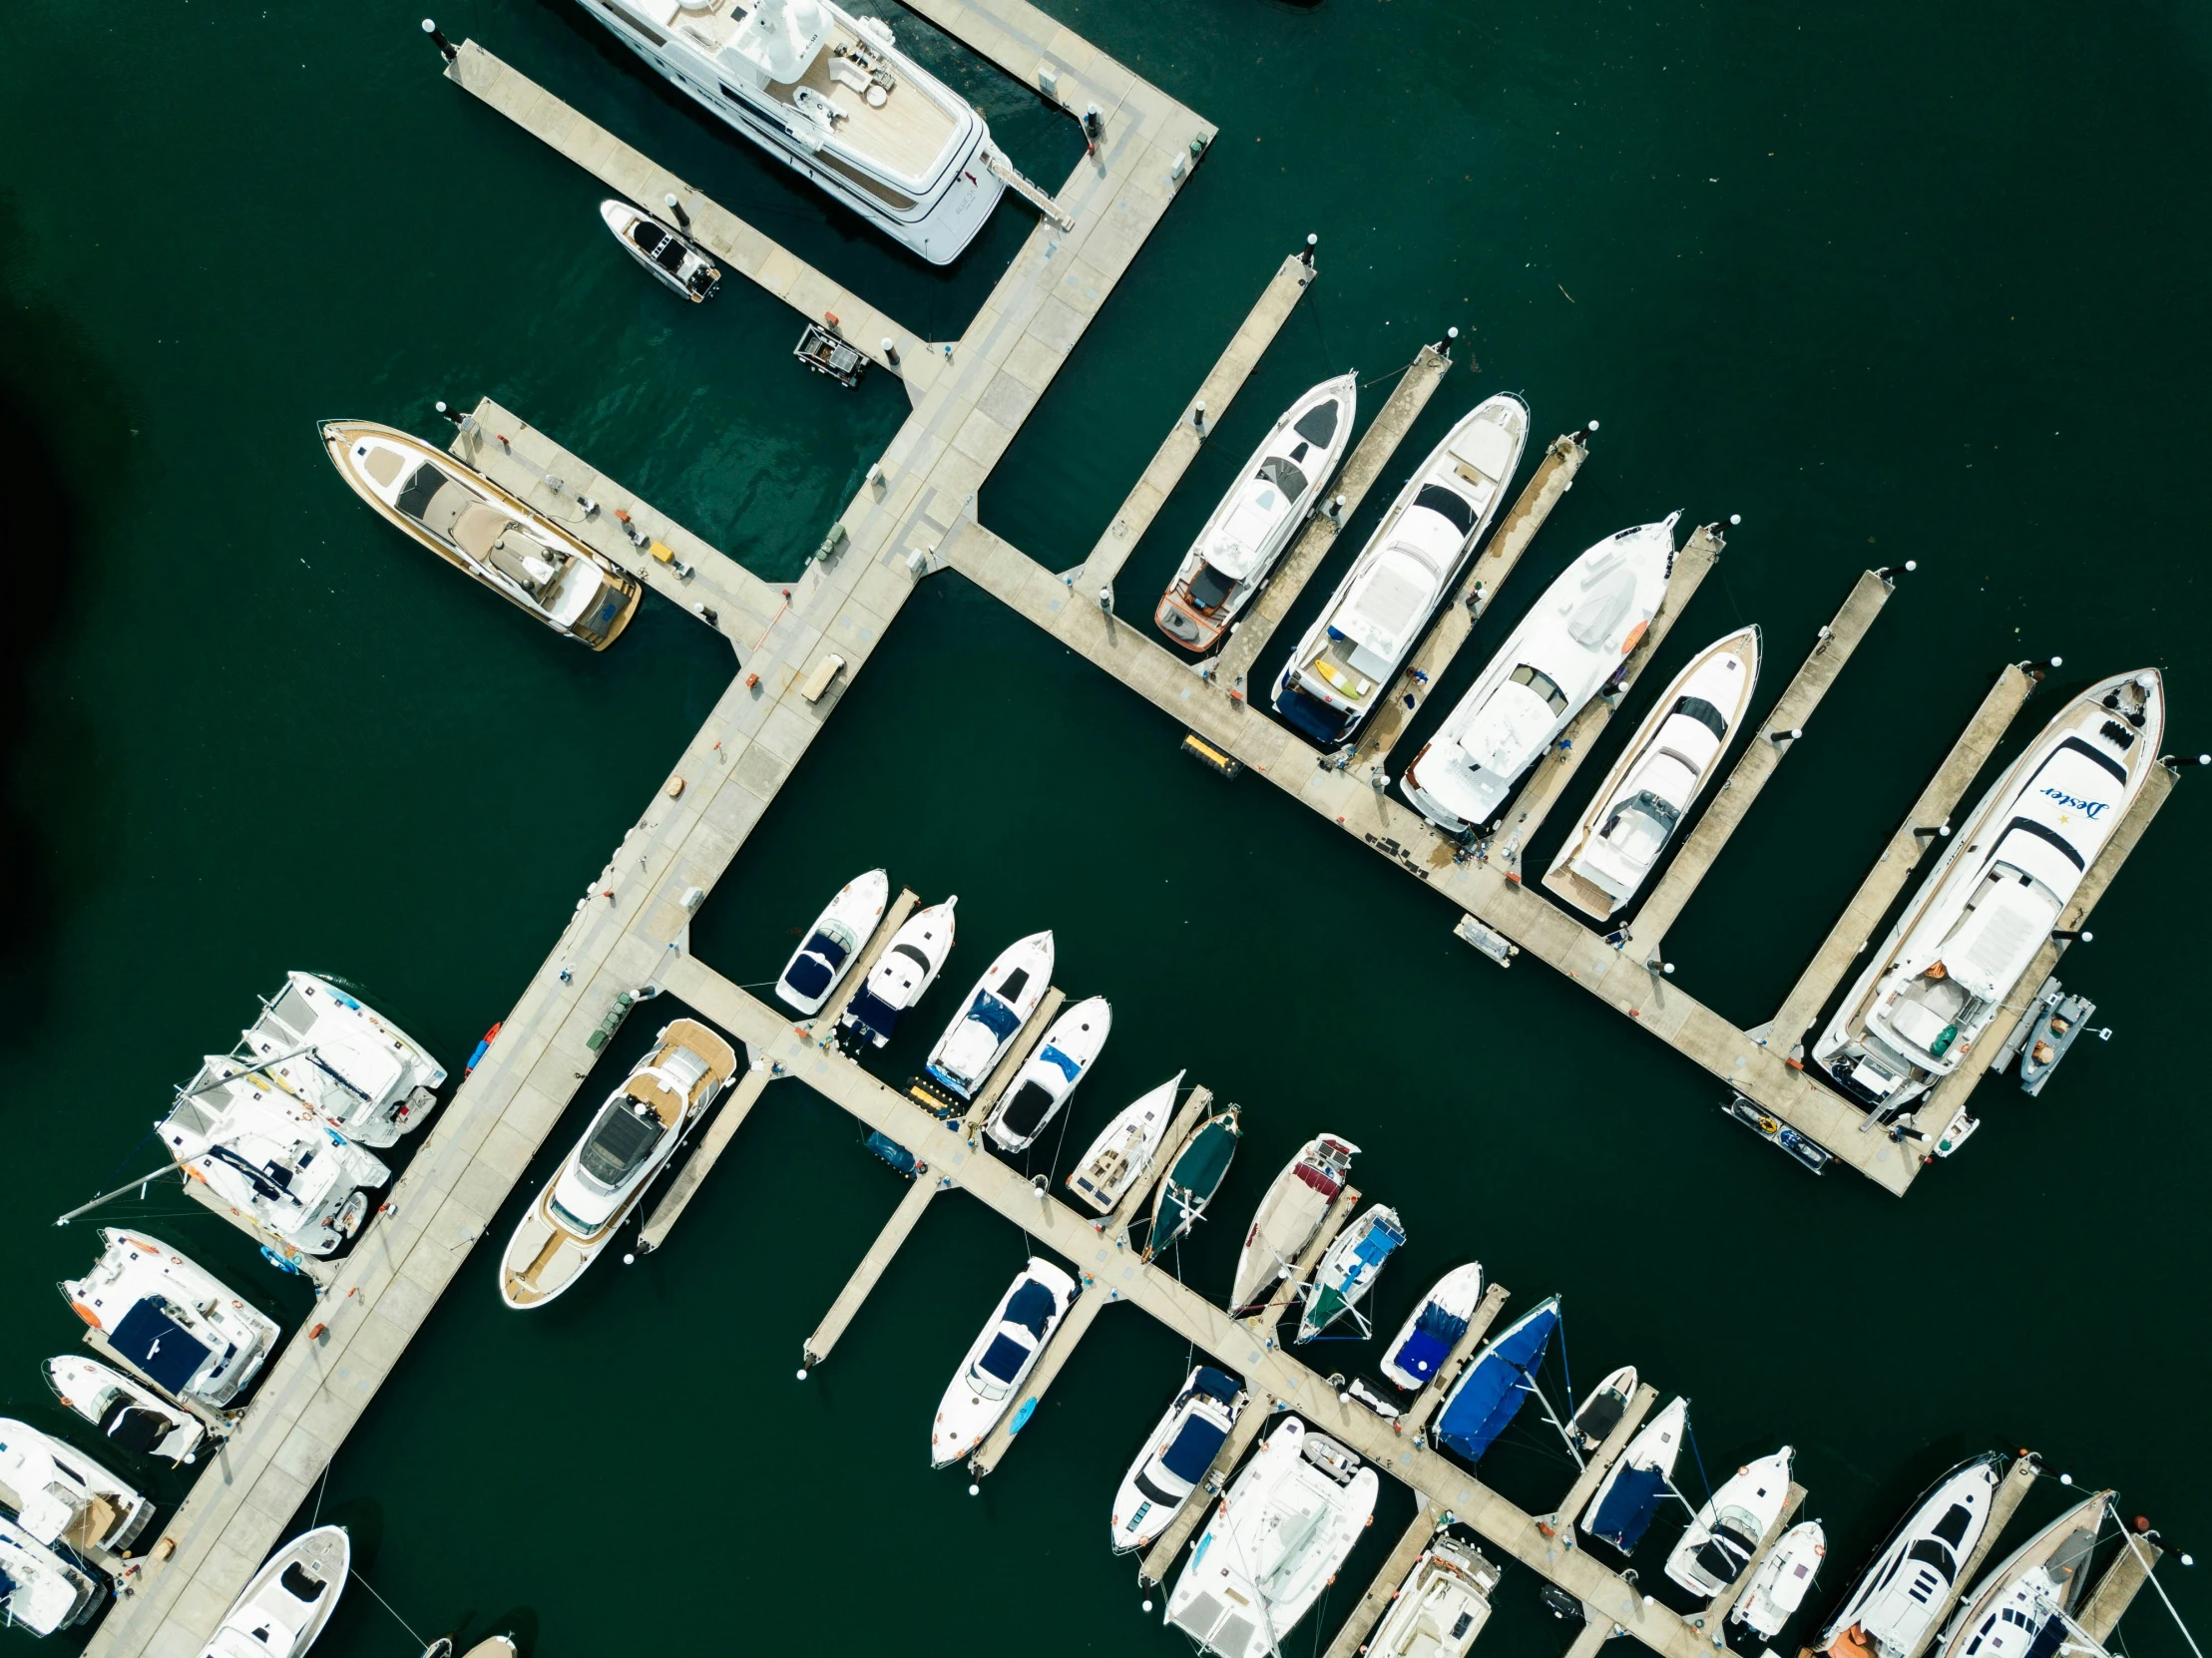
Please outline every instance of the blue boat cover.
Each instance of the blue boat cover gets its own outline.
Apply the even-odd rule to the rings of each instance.
[[[833,968],[842,963],[848,953],[845,945],[825,933],[817,931],[810,938],[806,947],[807,954],[820,956]]]
[[[159,1298],[149,1297],[138,1302],[121,1320],[110,1338],[115,1348],[171,1394],[181,1393],[213,1351],[167,1314]]]
[[[1040,1057],[1056,1065],[1071,1082],[1077,1079],[1082,1068],[1079,1062],[1069,1056],[1048,1041],[1041,1050]]]
[[[1011,1383],[1018,1374],[1032,1351],[1002,1333],[997,1335],[978,1363],[980,1368],[998,1380]]]
[[[1054,1294],[1047,1286],[1032,1279],[1026,1279],[1010,1299],[1005,1317],[1007,1321],[1018,1323],[1041,1339],[1054,1316],[1056,1304]]]
[[[981,992],[977,997],[967,1017],[985,1026],[1002,1041],[1012,1036],[1020,1028],[1022,1020],[1011,1007],[989,992]]]
[[[1624,1466],[1591,1517],[1587,1529],[1626,1553],[1635,1548],[1667,1494],[1665,1473],[1656,1467]]]
[[[900,1172],[911,1177],[916,1173],[917,1160],[912,1153],[885,1134],[878,1131],[870,1134],[866,1142],[866,1148],[880,1157]]]
[[[1355,1246],[1355,1257],[1367,1267],[1379,1267],[1404,1240],[1404,1233],[1384,1223],[1378,1223],[1368,1229]]]
[[[1185,1419],[1177,1436],[1162,1456],[1163,1466],[1177,1477],[1193,1485],[1202,1477],[1226,1438],[1226,1432],[1218,1425],[1206,1419],[1193,1416]]]
[[[1556,1301],[1541,1304],[1486,1347],[1449,1396],[1437,1423],[1436,1441],[1472,1462],[1479,1459],[1516,1416],[1528,1398],[1532,1375],[1541,1363],[1559,1318]]]
[[[1292,726],[1325,746],[1333,746],[1342,741],[1350,720],[1346,713],[1306,693],[1294,683],[1286,686],[1275,702],[1276,711]]]
[[[1224,1403],[1232,1403],[1240,1389],[1236,1380],[1220,1370],[1206,1366],[1198,1366],[1192,1384],[1197,1391],[1207,1394]]]
[[[1425,1382],[1434,1378],[1448,1356],[1452,1344],[1441,1339],[1422,1325],[1418,1325],[1392,1358],[1397,1367]],[[1465,1321],[1458,1321],[1464,1333]]]
[[[814,953],[811,946],[809,951],[796,957],[785,970],[784,981],[799,995],[808,999],[818,998],[828,989],[832,978],[832,962]],[[824,943],[817,934],[816,945]]]
[[[863,985],[849,1003],[845,1017],[873,1036],[888,1039],[895,1032],[905,1011],[890,1007]]]

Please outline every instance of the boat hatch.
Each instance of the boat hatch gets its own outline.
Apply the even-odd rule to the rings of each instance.
[[[1032,1351],[1002,1333],[997,1335],[978,1363],[978,1368],[987,1375],[1010,1386]]]
[[[1327,446],[1333,438],[1340,414],[1340,404],[1334,397],[1305,412],[1294,425],[1293,430],[1302,438],[1317,446]]]
[[[648,1104],[625,1095],[607,1105],[580,1153],[580,1162],[585,1173],[609,1187],[617,1187],[641,1168],[666,1130],[658,1113]]]
[[[1455,527],[1463,538],[1473,533],[1476,521],[1474,508],[1465,497],[1453,490],[1432,484],[1423,486],[1413,503],[1413,507],[1426,509],[1444,518]]]
[[[1055,1313],[1055,1298],[1048,1286],[1028,1278],[1010,1299],[1005,1316],[1008,1322],[1019,1324],[1041,1339]]]
[[[117,1350],[170,1393],[181,1393],[214,1351],[169,1314],[159,1298],[148,1298],[137,1303],[118,1324],[110,1339]]]

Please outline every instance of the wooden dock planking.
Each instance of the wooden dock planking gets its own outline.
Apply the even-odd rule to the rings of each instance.
[[[1451,358],[1432,346],[1424,346],[1356,445],[1329,490],[1330,497],[1341,497],[1345,503],[1337,521],[1318,511],[1274,570],[1265,588],[1249,606],[1207,671],[1207,677],[1234,693],[1246,693],[1246,676],[1332,546],[1342,524],[1349,521],[1391,460],[1395,451],[1449,371]]]
[[[1658,1391],[1647,1383],[1639,1385],[1619,1423],[1587,1459],[1557,1509],[1548,1518],[1553,1529],[1565,1535],[1569,1547],[1573,1545],[1573,1528],[1614,1461],[1618,1459],[1658,1400]]]
[[[1461,1373],[1474,1356],[1510,1297],[1506,1286],[1494,1283],[1488,1286],[1465,1331],[1448,1356],[1438,1375],[1417,1396],[1400,1419],[1402,1429],[1406,1434],[1418,1436],[1457,1382]]]
[[[827,1359],[896,1254],[918,1224],[925,1209],[943,1187],[938,1176],[927,1170],[926,1163],[917,1171],[907,1192],[802,1350],[806,1367],[815,1368]]]
[[[1664,937],[1795,742],[1778,734],[1803,729],[1894,591],[1894,585],[1872,571],[1863,573],[1758,731],[1745,738],[1735,764],[1706,801],[1702,812],[1648,896],[1633,911],[1627,932],[1647,961],[1662,956]]]
[[[1906,1658],[1922,1658],[1951,1617],[1959,1601],[1980,1572],[2017,1508],[2041,1471],[2039,1460],[2029,1452],[2015,1457],[1991,1497],[1989,1519],[1977,1543],[1949,1584],[1919,1640],[1912,1647]]]
[[[1415,1515],[1326,1650],[1325,1658],[1357,1658],[1413,1568],[1439,1529],[1438,1511],[1427,1497],[1417,1493]]]
[[[1269,1419],[1285,1406],[1246,1383],[1250,1391],[1247,1405],[1180,1511],[1145,1553],[1138,1569],[1141,1583],[1159,1584],[1185,1544],[1206,1519],[1218,1494],[1226,1487],[1236,1467],[1261,1435]]]
[[[972,1145],[993,1107],[1035,1050],[1066,1002],[1066,995],[1056,986],[1049,986],[1032,1015],[1017,1032],[1013,1040],[976,1095],[964,1119]]]
[[[1692,1624],[1712,1632],[1723,1630],[1728,1616],[1775,1545],[1801,1509],[1808,1493],[1804,1486],[1792,1480],[1788,1488],[1782,1510],[1760,1539],[1757,1548],[1740,1573],[1701,1613],[1692,1617]]]
[[[2122,1520],[2122,1548],[2102,1574],[2080,1609],[2077,1621],[2084,1633],[2101,1644],[2107,1642],[2120,1620],[2149,1577],[2164,1552],[2160,1545],[2127,1529]]]
[[[1293,310],[1316,273],[1296,254],[1286,257],[1168,434],[1074,579],[1077,591],[1094,596],[1101,587],[1110,588],[1127,557],[1141,541],[1159,511]],[[1206,426],[1202,433],[1193,416],[1202,407]]]
[[[642,1227],[635,1252],[640,1255],[659,1250],[774,1077],[764,1061],[742,1072],[726,1097],[722,1099],[695,1147],[653,1206]]]
[[[969,1459],[970,1472],[979,1479],[992,1473],[1014,1441],[1034,1419],[1035,1410],[1101,1312],[1115,1299],[1114,1293],[1087,1280],[1084,1291],[1055,1330],[1045,1350],[1016,1398]]]

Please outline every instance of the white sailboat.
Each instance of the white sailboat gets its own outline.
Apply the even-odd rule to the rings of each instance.
[[[1701,650],[1663,691],[1592,798],[1591,805],[1550,864],[1544,884],[1565,901],[1598,920],[1609,920],[1637,893],[1680,828],[1696,799],[1719,771],[1721,758],[1741,728],[1756,684],[1761,654],[1761,633],[1756,625],[1739,629]]]
[[[1491,1614],[1490,1596],[1502,1578],[1498,1567],[1476,1549],[1439,1530],[1395,1593],[1381,1622],[1363,1649],[1368,1658],[1465,1658]]]
[[[1804,1521],[1784,1532],[1750,1581],[1730,1617],[1770,1641],[1799,1609],[1811,1588],[1825,1553],[1825,1532],[1819,1521]]]
[[[84,1277],[59,1286],[75,1312],[131,1364],[170,1395],[220,1409],[235,1401],[262,1367],[281,1334],[277,1325],[185,1255],[149,1235],[112,1227],[103,1229],[104,1253]]]
[[[1310,1284],[1295,1341],[1312,1341],[1339,1320],[1349,1315],[1359,1320],[1362,1335],[1367,1333],[1366,1321],[1358,1313],[1359,1304],[1367,1298],[1389,1257],[1405,1243],[1406,1233],[1398,1212],[1378,1203],[1359,1214],[1330,1245],[1317,1266]]]
[[[1548,588],[1492,658],[1400,779],[1403,793],[1427,818],[1454,833],[1488,822],[1504,807],[1517,782],[1543,755],[1641,641],[1663,599],[1674,556],[1674,513],[1661,522],[1617,533],[1587,550]]]
[[[1037,1047],[992,1107],[984,1129],[994,1142],[1011,1153],[1027,1149],[1066,1104],[1100,1053],[1111,1030],[1111,1006],[1106,997],[1094,996],[1067,1008],[1056,1018]]]
[[[879,868],[858,876],[841,888],[811,925],[779,977],[773,991],[778,1000],[802,1016],[814,1016],[825,1006],[880,926],[889,895],[888,872]]]
[[[1001,162],[981,114],[897,47],[891,26],[876,17],[856,17],[826,0],[583,0],[584,8],[671,84],[874,225],[933,264],[951,263],[981,229],[1006,188],[992,164]]]
[[[1175,573],[1155,612],[1155,623],[1176,645],[1195,654],[1209,649],[1259,593],[1298,529],[1316,509],[1348,446],[1357,406],[1357,374],[1353,371],[1312,387],[1286,410],[1249,459],[1200,532]]]
[[[1668,1578],[1708,1600],[1729,1587],[1750,1563],[1766,1533],[1780,1518],[1787,1503],[1794,1449],[1789,1446],[1741,1467],[1708,1497],[1670,1553],[1665,1568]]]
[[[1137,1179],[1149,1168],[1174,1114],[1176,1097],[1184,1072],[1180,1072],[1141,1095],[1121,1111],[1095,1138],[1065,1182],[1079,1201],[1101,1215],[1110,1212]]]
[[[1980,1541],[2001,1473],[2002,1457],[1991,1452],[1965,1461],[1938,1480],[1913,1508],[1863,1574],[1814,1646],[1835,1658],[1913,1658],[1957,1584],[1962,1566]]]
[[[986,969],[929,1054],[926,1069],[962,1100],[972,1098],[1040,1003],[1049,985],[1055,962],[1055,938],[1049,929],[1015,941]]]
[[[11,1418],[0,1418],[0,1504],[13,1512],[20,1527],[43,1544],[61,1543],[81,1556],[97,1550],[120,1556],[142,1534],[154,1513],[152,1500],[93,1459],[30,1425]]]
[[[1413,1310],[1392,1341],[1379,1366],[1387,1378],[1401,1389],[1418,1390],[1439,1377],[1452,1351],[1466,1334],[1483,1296],[1484,1279],[1480,1262],[1471,1262],[1447,1272]]]
[[[1892,1114],[1957,1069],[2032,964],[2088,869],[2125,816],[2160,753],[2165,717],[2162,676],[2149,667],[2095,684],[2062,709],[1982,798],[1935,864],[1813,1047],[1812,1055],[1846,1091],[1870,1108]]]
[[[94,1358],[64,1354],[46,1361],[47,1381],[62,1405],[89,1423],[129,1454],[164,1457],[179,1465],[194,1462],[206,1430],[191,1412],[164,1399],[133,1379]]]
[[[955,895],[940,903],[915,912],[899,929],[841,1015],[837,1025],[854,1040],[879,1048],[886,1044],[907,1013],[920,1001],[939,975],[956,939],[955,911],[959,898]]]
[[[1114,1495],[1111,1511],[1111,1547],[1118,1554],[1149,1547],[1182,1510],[1211,1466],[1248,1401],[1248,1394],[1233,1377],[1202,1363],[1194,1368],[1130,1465]]]
[[[1345,1183],[1350,1163],[1359,1148],[1341,1137],[1325,1133],[1310,1139],[1279,1173],[1262,1198],[1240,1250],[1229,1305],[1232,1312],[1253,1308],[1291,1272],[1298,1258],[1317,1233],[1330,1206]]]
[[[106,1590],[97,1578],[60,1559],[11,1520],[0,1516],[0,1608],[8,1621],[36,1636],[50,1635],[88,1621],[101,1605]]]
[[[1402,490],[1277,677],[1270,696],[1276,711],[1302,734],[1324,749],[1341,746],[1379,703],[1422,631],[1451,591],[1498,511],[1525,447],[1530,415],[1521,398],[1505,393],[1486,400],[1451,429]]]
[[[943,1467],[972,1452],[1014,1404],[1014,1395],[1033,1370],[1045,1346],[1080,1292],[1075,1279],[1053,1262],[1033,1256],[999,1302],[944,1393],[932,1427],[932,1466]]]
[[[307,1531],[272,1553],[229,1609],[204,1651],[203,1658],[302,1658],[326,1627],[350,1574],[350,1540],[344,1527],[331,1524]]]
[[[2044,1634],[2063,1635],[2067,1618],[2079,1601],[2089,1561],[2113,1492],[2105,1489],[2083,1500],[2041,1528],[1984,1579],[1970,1599],[1965,1600],[1943,1635],[1939,1658],[2021,1658],[2051,1650]]]
[[[705,250],[684,233],[632,204],[611,198],[600,203],[600,217],[627,252],[664,285],[690,302],[702,302],[716,294],[721,273]]]

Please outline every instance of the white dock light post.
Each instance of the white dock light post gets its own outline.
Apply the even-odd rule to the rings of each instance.
[[[895,339],[886,335],[880,343],[885,360],[889,366],[895,369],[900,366],[900,358]]]
[[[451,64],[457,61],[457,50],[451,42],[438,28],[433,19],[425,17],[421,23],[422,31],[429,37],[447,63]]]
[[[669,209],[679,228],[688,231],[690,227],[690,221],[675,193],[666,193],[664,197],[664,206]]]
[[[1300,256],[1303,264],[1309,272],[1314,271],[1318,234],[1310,231],[1305,240],[1305,246]]]
[[[1195,401],[1191,417],[1193,426],[1202,437],[1205,433],[1205,423],[1206,405],[1202,398]]]

